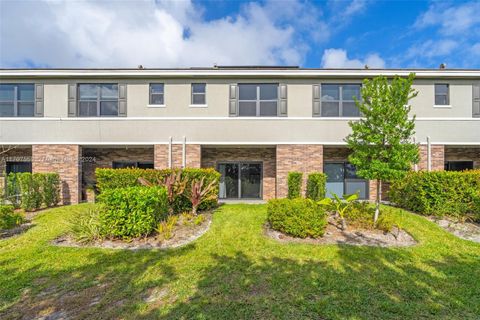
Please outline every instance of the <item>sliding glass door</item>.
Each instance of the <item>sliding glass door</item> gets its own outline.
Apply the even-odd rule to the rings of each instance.
[[[336,163],[324,163],[324,173],[327,175],[326,192],[327,197],[332,197],[332,192],[339,196],[348,195],[355,193],[358,193],[360,199],[368,199],[368,181],[357,176],[355,166],[347,162],[340,162]]]
[[[221,174],[219,193],[219,197],[222,199],[261,199],[262,195],[262,164],[253,162],[230,162],[226,163],[218,163],[218,170]]]

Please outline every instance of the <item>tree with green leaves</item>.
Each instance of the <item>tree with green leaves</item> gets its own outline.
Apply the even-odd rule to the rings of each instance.
[[[363,117],[355,121],[348,121],[353,132],[347,136],[345,140],[352,151],[348,159],[357,169],[357,175],[370,180],[376,180],[377,189],[376,198],[376,207],[374,220],[376,224],[380,211],[380,202],[382,194],[382,181],[390,181],[401,178],[411,169],[413,164],[418,163],[419,157],[418,145],[414,143],[413,136],[415,132],[415,116],[409,119],[411,108],[408,102],[419,93],[411,87],[415,76],[412,72],[407,78],[395,76],[390,82],[386,77],[382,76],[364,80],[361,90],[362,101],[355,101]]]

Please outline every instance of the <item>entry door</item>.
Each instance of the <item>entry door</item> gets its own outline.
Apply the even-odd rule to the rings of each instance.
[[[219,197],[223,199],[260,199],[262,196],[262,163],[244,162],[234,162],[230,163],[220,163],[217,170],[221,173],[221,177],[219,193]]]

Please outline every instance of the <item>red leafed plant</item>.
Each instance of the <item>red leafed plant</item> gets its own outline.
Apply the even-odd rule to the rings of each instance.
[[[200,180],[194,179],[192,182],[191,187],[188,194],[189,199],[192,205],[192,214],[196,216],[198,208],[203,202],[210,200],[217,198],[216,197],[215,193],[211,191],[213,191],[217,182],[216,180],[211,181],[208,185],[204,185],[205,179],[203,176]]]

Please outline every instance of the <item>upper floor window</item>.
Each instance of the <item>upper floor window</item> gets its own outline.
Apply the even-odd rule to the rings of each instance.
[[[449,105],[449,84],[435,84],[435,105]]]
[[[150,91],[149,104],[154,105],[164,105],[164,84],[162,83],[154,83],[150,84]]]
[[[206,84],[204,83],[192,83],[191,88],[191,104],[194,105],[205,105],[206,103]]]
[[[354,96],[357,100],[361,99],[361,84],[321,84],[321,116],[326,117],[360,117],[360,112],[355,103]]]
[[[278,116],[278,84],[238,84],[238,116]]]
[[[35,92],[35,88],[34,84],[0,84],[0,117],[34,117]]]
[[[118,116],[118,84],[78,84],[78,94],[79,98],[78,103],[78,115],[82,117],[109,116]]]

